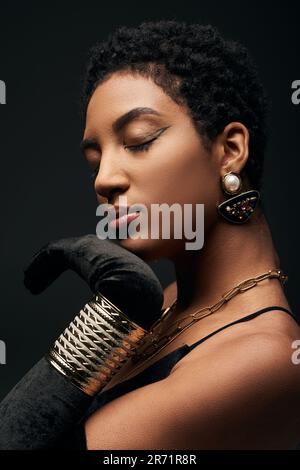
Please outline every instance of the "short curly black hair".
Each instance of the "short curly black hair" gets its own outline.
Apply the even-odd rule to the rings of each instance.
[[[192,24],[172,20],[146,21],[135,27],[120,26],[103,41],[97,43],[90,48],[85,75],[82,81],[82,94],[80,98],[80,110],[83,120],[90,99],[96,87],[115,72],[128,71],[149,77],[167,93],[176,102],[187,106],[193,121],[202,138],[209,145],[229,122],[238,121],[243,123],[249,131],[249,156],[243,172],[247,175],[251,185],[259,190],[261,185],[266,139],[266,119],[268,108],[268,97],[259,78],[257,68],[245,46],[236,41],[225,40],[216,28],[211,25]]]

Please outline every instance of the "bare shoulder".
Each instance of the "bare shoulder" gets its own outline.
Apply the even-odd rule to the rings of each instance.
[[[191,384],[191,395],[201,390],[202,399],[210,396],[215,413],[218,409],[226,417],[226,409],[240,413],[239,425],[242,438],[253,442],[254,449],[256,445],[266,448],[270,445],[279,448],[292,448],[300,442],[300,337],[296,338],[280,333],[257,332],[251,335],[245,335],[230,342],[223,341],[222,347],[210,354],[198,355],[198,361],[194,360],[174,372],[173,377],[174,384]],[[242,427],[247,424],[248,432],[243,435]],[[269,442],[264,436],[266,432],[269,436]],[[195,399],[195,407],[198,399]]]
[[[292,358],[293,349],[289,337],[281,334],[271,335],[263,331],[252,335],[237,336],[231,341],[223,341],[213,352],[208,350],[176,369],[165,379],[136,389],[108,403],[89,418],[85,426],[88,449],[270,449],[294,449],[300,441],[300,361]]]
[[[277,373],[282,367],[287,373],[291,373],[298,383],[300,392],[300,335],[296,336],[290,336],[280,332],[272,332],[261,331],[249,334],[234,335],[215,343],[211,343],[212,348],[196,348],[187,355],[183,359],[187,358],[186,362],[180,361],[176,364],[184,364],[184,367],[180,367],[174,368],[172,372],[181,370],[183,374],[193,372],[199,368],[203,372],[204,368],[217,370],[218,365],[226,364],[227,373],[231,368],[234,372],[239,367],[243,367],[247,365],[249,372],[251,368],[255,373],[265,372],[267,367],[273,366],[267,371],[272,373],[272,369]],[[299,363],[299,367],[295,367]]]
[[[258,394],[257,398],[270,404],[270,397],[278,398],[275,414],[280,421],[280,414],[283,420],[290,414],[291,410],[297,410],[295,427],[300,425],[300,327],[290,316],[290,321],[283,317],[278,319],[277,328],[272,327],[268,329],[261,327],[248,330],[237,329],[230,337],[224,337],[211,343],[208,347],[202,349],[197,347],[185,357],[187,362],[179,361],[171,372],[172,380],[193,383],[195,388],[203,386],[203,379],[213,387],[223,384],[224,390],[224,400],[231,398],[226,395],[226,388],[240,390],[242,395],[248,396],[246,392]],[[289,412],[285,408],[289,402]]]
[[[235,353],[239,354],[240,349],[253,348],[260,348],[256,351],[259,353],[263,347],[280,349],[288,354],[297,349],[300,343],[300,326],[298,322],[287,313],[280,310],[272,310],[248,321],[244,321],[228,327],[207,339],[194,348],[191,352],[175,365],[172,371],[182,364],[187,364],[194,361],[200,361],[202,357],[207,358],[207,355],[218,356],[218,352],[223,350],[223,348],[232,353],[232,357],[235,358]]]

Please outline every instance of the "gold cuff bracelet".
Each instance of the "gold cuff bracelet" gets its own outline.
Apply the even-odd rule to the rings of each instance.
[[[148,331],[132,321],[116,306],[99,292],[80,310],[80,312],[59,337],[45,357],[55,368],[86,394],[93,396],[103,389],[113,376],[135,353],[137,348]]]

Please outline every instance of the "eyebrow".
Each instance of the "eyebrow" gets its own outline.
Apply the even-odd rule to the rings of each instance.
[[[142,115],[154,115],[161,116],[162,114],[152,108],[146,107],[136,107],[127,112],[115,120],[112,126],[112,128],[115,133],[120,132],[121,129],[125,127],[126,124]],[[92,138],[88,139],[88,138],[82,140],[80,144],[80,150],[83,151],[89,148],[98,150],[99,146],[96,139]]]

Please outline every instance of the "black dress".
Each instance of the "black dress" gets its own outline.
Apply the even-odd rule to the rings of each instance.
[[[226,325],[220,328],[201,339],[191,345],[184,345],[171,352],[146,368],[137,375],[114,386],[107,390],[96,395],[87,411],[72,432],[65,436],[56,447],[57,449],[82,450],[87,450],[84,423],[87,418],[97,410],[107,403],[131,391],[166,378],[175,364],[193,349],[218,332],[232,325],[242,322],[250,320],[263,313],[272,310],[281,310],[292,316],[300,327],[300,320],[292,313],[283,307],[277,306],[271,306],[259,310]]]

